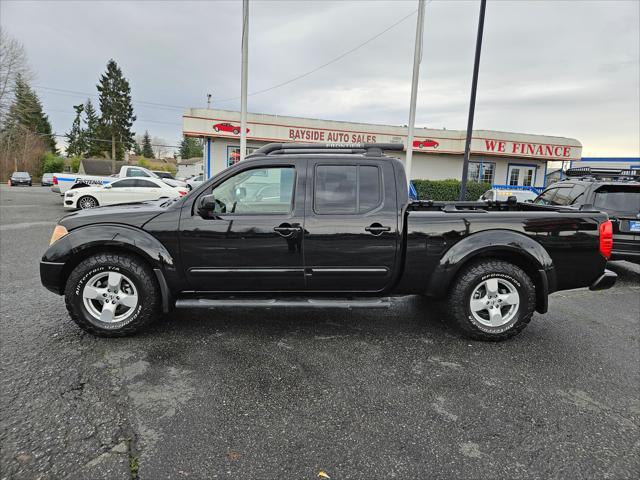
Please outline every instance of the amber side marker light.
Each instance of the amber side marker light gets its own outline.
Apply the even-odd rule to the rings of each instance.
[[[64,226],[58,225],[57,224],[52,234],[50,241],[50,245],[51,245],[55,242],[68,234],[67,230]]]
[[[600,224],[599,229],[599,246],[600,252],[606,259],[610,258],[613,246],[613,233],[612,222],[608,220]]]

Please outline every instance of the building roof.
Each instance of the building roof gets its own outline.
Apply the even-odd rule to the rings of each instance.
[[[110,159],[94,158],[89,158],[81,160],[80,171],[87,175],[101,175],[105,176],[114,174],[119,172],[120,168],[126,163],[122,161],[116,161],[116,170],[114,173],[112,170],[112,162]]]

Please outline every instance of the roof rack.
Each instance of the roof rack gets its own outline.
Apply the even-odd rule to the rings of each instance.
[[[382,152],[386,150],[397,151],[404,151],[404,145],[400,143],[270,143],[261,147],[246,157],[246,158],[263,155],[302,154],[324,154],[329,153],[352,154],[363,154],[369,156],[382,156]]]
[[[640,180],[640,172],[632,169],[619,169],[605,168],[583,167],[575,167],[567,170],[564,174],[568,177],[584,177],[602,179],[602,178],[613,179],[623,179]]]

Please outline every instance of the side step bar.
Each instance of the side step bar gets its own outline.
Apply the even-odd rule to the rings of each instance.
[[[218,308],[222,307],[275,308],[285,307],[320,308],[339,308],[343,309],[366,308],[390,308],[390,298],[377,298],[376,297],[323,299],[319,298],[239,298],[227,297],[227,298],[212,299],[206,298],[196,298],[178,299],[175,304],[176,308]]]

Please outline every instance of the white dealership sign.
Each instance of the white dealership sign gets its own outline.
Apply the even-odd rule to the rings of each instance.
[[[343,122],[258,114],[248,114],[248,125],[247,139],[267,142],[351,143],[403,143],[406,149],[406,128],[395,126]],[[474,130],[471,145],[471,153],[499,156],[553,160],[580,160],[582,147],[577,140],[567,138],[480,130]],[[183,116],[183,130],[185,135],[204,137],[239,138],[240,130],[240,113],[235,111],[200,109],[189,109]],[[465,132],[461,131],[417,128],[412,148],[414,152],[427,153],[462,154],[464,152]]]

